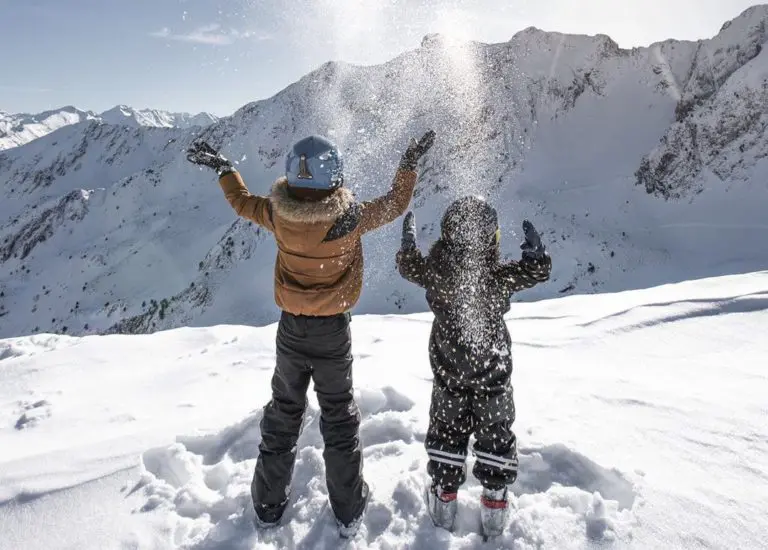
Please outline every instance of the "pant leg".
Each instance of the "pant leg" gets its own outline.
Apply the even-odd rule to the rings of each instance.
[[[331,507],[341,523],[347,524],[360,515],[364,506],[362,469],[363,465],[362,450],[359,433],[360,413],[354,398],[353,388],[350,316],[345,314],[332,317],[312,319],[311,327],[308,331],[307,343],[311,344],[312,352],[310,359],[312,367],[312,376],[321,412],[320,429],[325,443],[324,456],[326,468],[326,479]]]
[[[311,376],[309,366],[298,345],[303,337],[300,324],[290,314],[283,314],[278,326],[276,344],[276,366],[272,379],[272,398],[265,407],[261,425],[261,440],[258,459],[252,485],[252,496],[255,510],[261,519],[267,522],[276,521],[281,516],[286,503],[296,455],[296,445],[302,426],[306,405],[306,394]]]
[[[470,407],[470,396],[467,392],[451,391],[436,378],[433,385],[430,409],[430,421],[425,444],[429,459],[428,472],[435,484],[450,492],[456,491],[466,481],[466,458],[469,439],[474,427],[474,421]]]
[[[512,386],[507,384],[496,391],[473,396],[472,413],[475,419],[475,442],[473,449],[476,459],[473,474],[483,486],[493,489],[498,489],[513,484],[517,477],[518,461],[516,437],[512,428],[515,417],[515,411]]]

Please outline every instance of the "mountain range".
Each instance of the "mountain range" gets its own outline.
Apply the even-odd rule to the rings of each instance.
[[[765,50],[768,7],[760,4],[726,23],[716,36],[698,42],[669,40],[642,48],[622,49],[608,36],[569,35],[527,28],[503,43],[456,42],[443,35],[428,35],[419,47],[381,65],[364,67],[329,61],[273,97],[246,105],[230,116],[214,121],[147,114],[145,119],[122,107],[99,116],[55,115],[71,123],[0,154],[0,337],[43,332],[82,334],[110,332],[142,333],[188,325],[263,324],[278,318],[271,291],[275,245],[266,232],[234,216],[211,173],[191,166],[183,153],[195,139],[204,138],[235,162],[253,193],[266,194],[283,168],[283,156],[293,142],[312,133],[335,139],[345,156],[346,182],[360,200],[386,193],[407,141],[432,127],[437,133],[436,145],[421,162],[414,203],[422,251],[439,235],[439,217],[451,201],[468,193],[485,195],[500,212],[503,255],[518,258],[522,219],[530,219],[539,229],[554,261],[552,281],[526,294],[525,299],[640,288],[684,280],[758,269],[768,266],[766,199],[768,188],[768,54]],[[393,260],[401,239],[399,221],[365,237],[366,285],[355,313],[408,313],[426,310],[423,293],[398,277]]]
[[[185,113],[172,113],[151,109],[134,109],[121,104],[109,110],[99,114],[90,111],[84,111],[72,106],[68,106],[35,114],[10,114],[0,110],[0,151],[24,144],[48,134],[62,127],[91,120],[102,121],[106,123],[135,127],[167,127],[190,128],[194,126],[206,126],[219,120],[216,116],[206,113],[192,115]]]

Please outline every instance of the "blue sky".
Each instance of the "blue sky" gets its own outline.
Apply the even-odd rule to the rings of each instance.
[[[668,38],[695,39],[714,36],[726,20],[732,19],[756,1],[743,0],[457,0],[0,0],[0,110],[15,112],[36,112],[69,104],[99,112],[118,104],[193,112],[206,111],[225,116],[248,102],[269,97],[327,60],[340,60],[360,64],[382,63],[403,51],[418,47],[423,36],[431,32],[443,32],[486,42],[502,42],[530,24],[545,30],[591,34],[610,34],[622,47],[640,46]]]

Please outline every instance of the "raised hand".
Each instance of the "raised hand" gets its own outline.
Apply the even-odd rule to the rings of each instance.
[[[219,174],[233,170],[231,162],[220,154],[217,150],[212,147],[205,141],[199,141],[194,143],[187,151],[186,157],[188,161],[200,166],[205,166],[213,169]]]
[[[411,138],[409,145],[402,157],[400,165],[400,169],[414,170],[420,158],[433,146],[435,138],[435,133],[433,130],[429,130],[417,143],[415,139]]]
[[[414,213],[410,210],[404,218],[403,222],[402,233],[401,249],[408,250],[416,248],[416,230]]]
[[[525,241],[521,245],[523,259],[540,260],[544,257],[546,250],[542,242],[539,234],[531,222],[525,219],[522,225],[525,237]]]

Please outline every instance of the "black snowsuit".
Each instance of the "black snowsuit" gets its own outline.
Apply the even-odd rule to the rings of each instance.
[[[429,356],[434,377],[430,413],[430,423],[425,444],[430,461],[428,471],[434,482],[451,493],[466,481],[466,457],[470,435],[474,434],[476,441],[472,449],[477,459],[472,473],[486,488],[497,489],[516,481],[518,461],[515,435],[512,429],[515,411],[511,381],[512,364],[510,335],[503,317],[509,311],[511,294],[548,280],[551,269],[551,258],[546,254],[542,260],[523,259],[519,262],[500,263],[496,247],[476,253],[441,240],[435,243],[426,259],[416,247],[400,249],[397,256],[398,270],[404,278],[426,289],[426,299],[435,317],[429,343]]]

